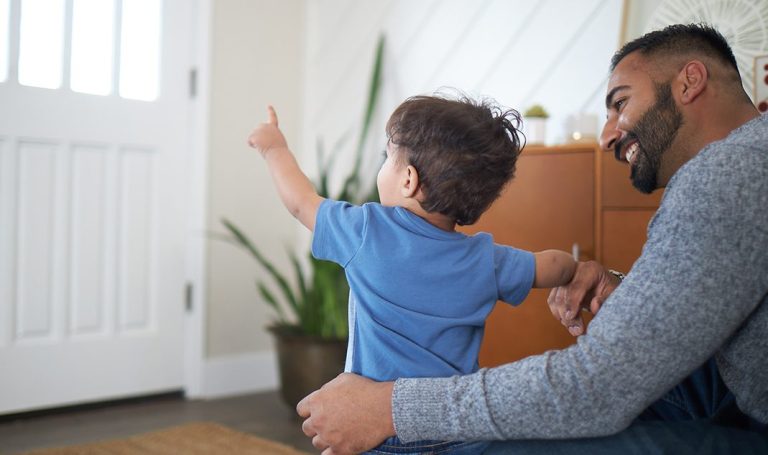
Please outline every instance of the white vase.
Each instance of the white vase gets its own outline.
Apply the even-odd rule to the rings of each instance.
[[[546,118],[536,117],[526,117],[523,122],[523,128],[526,139],[526,143],[532,145],[543,145],[546,141]]]

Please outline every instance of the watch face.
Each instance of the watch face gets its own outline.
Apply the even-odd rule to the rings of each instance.
[[[617,277],[621,281],[623,281],[625,279],[625,275],[623,273],[613,270],[609,269],[608,272],[613,275]]]
[[[759,72],[757,66],[757,57],[768,54],[768,1],[740,0],[662,0],[651,16],[645,28],[646,32],[663,28],[668,25],[703,22],[713,26],[726,38],[734,53],[745,90],[755,104],[760,101],[755,99],[755,75]]]

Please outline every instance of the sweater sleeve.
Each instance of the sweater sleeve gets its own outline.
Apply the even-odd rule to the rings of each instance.
[[[650,225],[646,246],[624,282],[616,289],[590,324],[589,333],[580,337],[575,345],[467,376],[397,380],[393,394],[393,418],[398,436],[405,441],[420,439],[509,439],[586,437],[613,434],[627,427],[639,413],[708,359],[737,331],[768,291],[768,263],[768,177],[764,158],[754,158],[752,154],[731,152],[698,157],[679,170],[670,183],[661,206]]]

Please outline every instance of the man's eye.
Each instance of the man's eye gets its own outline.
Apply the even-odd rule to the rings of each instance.
[[[614,109],[618,111],[621,107],[625,104],[626,100],[625,98],[623,98],[616,100],[614,103]]]

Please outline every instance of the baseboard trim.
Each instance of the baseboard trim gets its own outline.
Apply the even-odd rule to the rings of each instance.
[[[253,353],[241,354],[207,359],[204,366],[203,389],[201,397],[208,399],[241,394],[276,390],[279,386],[276,352],[272,351],[264,351]]]
[[[88,402],[54,407],[15,412],[0,415],[0,424],[17,421],[42,417],[47,417],[80,412],[104,409],[114,407],[139,404],[181,400],[185,397],[182,390],[175,390],[173,391],[163,392],[146,395],[133,396],[108,400]]]

